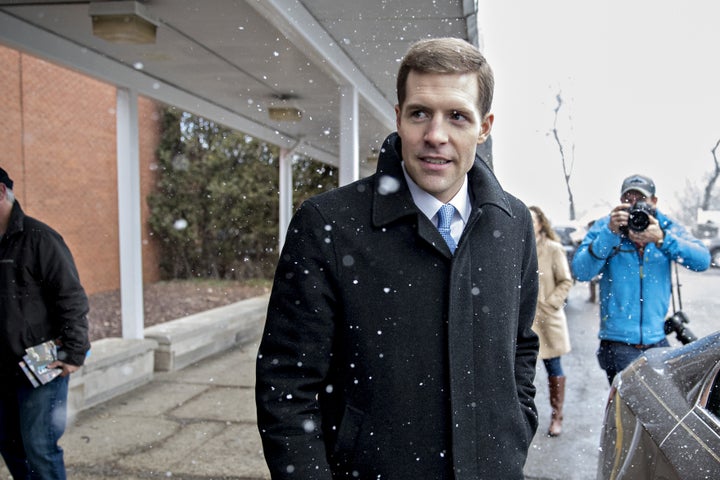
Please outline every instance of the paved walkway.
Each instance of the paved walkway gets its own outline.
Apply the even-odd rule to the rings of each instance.
[[[63,446],[69,479],[90,480],[113,478],[132,480],[152,478],[195,479],[266,479],[270,477],[265,465],[256,426],[254,400],[254,365],[257,343],[235,348],[182,370],[168,373],[156,373],[152,382],[127,394],[80,413],[61,440]],[[3,464],[0,468],[0,478],[5,479],[9,476]]]
[[[255,356],[258,344],[256,340],[249,345],[235,348],[176,372],[156,373],[152,382],[125,395],[79,413],[61,441],[65,451],[69,478],[83,480],[168,478],[188,480],[228,479],[241,480],[269,479],[256,427],[253,386]],[[562,359],[568,378],[564,434],[552,440],[544,435],[549,423],[550,412],[544,368],[538,364],[536,401],[540,416],[540,426],[530,451],[525,471],[528,479],[582,480],[595,478],[602,415],[607,396],[607,382],[594,357],[597,340],[597,305],[587,303],[587,284],[578,283],[571,291],[567,310],[573,351]],[[690,289],[688,303],[698,319],[692,325],[703,335],[703,326],[700,305],[707,302],[707,298],[700,297],[697,308]],[[0,464],[0,479],[9,478],[4,466]],[[713,277],[698,277],[697,281],[720,280],[720,275]]]
[[[597,336],[598,322],[598,304],[588,303],[589,290],[586,283],[577,283],[570,292],[565,310],[568,321],[572,351],[562,357],[562,365],[567,378],[563,432],[561,436],[552,438],[545,435],[549,427],[551,412],[546,372],[542,361],[538,361],[535,383],[537,391],[535,400],[539,416],[539,427],[530,449],[525,468],[526,480],[595,480],[599,451],[598,451],[605,406],[607,402],[609,387],[605,374],[598,366],[595,354],[598,344]]]
[[[133,391],[78,414],[62,439],[69,479],[76,480],[170,478],[188,480],[215,479],[250,480],[269,479],[256,426],[254,399],[254,369],[258,339],[247,345],[235,348],[175,372],[156,373],[152,382]],[[587,286],[577,285],[572,292],[567,314],[572,318],[574,351],[563,360],[569,379],[566,433],[558,439],[549,439],[541,434],[550,422],[545,372],[540,365],[536,382],[538,388],[537,401],[540,417],[540,427],[530,452],[526,472],[528,479],[577,479],[594,478],[602,408],[606,399],[606,383],[591,354],[595,343],[596,306],[586,304]],[[10,477],[0,464],[0,479]]]
[[[156,373],[153,382],[127,395],[80,414],[75,425],[64,436],[62,444],[66,451],[69,478],[85,480],[114,477],[129,479],[155,477],[190,479],[263,479],[270,478],[264,463],[256,422],[254,398],[254,367],[257,344],[253,343],[242,348],[236,348],[176,372]]]

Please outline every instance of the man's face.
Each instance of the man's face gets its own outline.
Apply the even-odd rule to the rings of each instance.
[[[402,156],[408,173],[415,183],[442,202],[447,204],[461,188],[466,174],[473,165],[477,145],[485,141],[492,127],[493,117],[490,113],[482,119],[478,106],[478,84],[475,74],[425,74],[412,71],[407,78],[407,93],[404,105],[395,107],[397,130],[402,142]]]
[[[621,203],[630,204],[631,207],[635,205],[638,201],[643,201],[655,207],[658,199],[654,196],[647,198],[643,193],[636,190],[630,190],[621,195]]]

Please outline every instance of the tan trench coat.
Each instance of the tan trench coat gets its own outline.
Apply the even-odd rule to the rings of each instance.
[[[571,348],[564,306],[569,291],[573,283],[565,251],[560,243],[541,237],[537,243],[537,247],[539,278],[539,290],[536,314],[532,328],[538,336],[540,340],[539,358],[546,359],[557,357],[569,352]]]

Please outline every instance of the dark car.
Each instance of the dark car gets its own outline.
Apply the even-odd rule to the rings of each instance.
[[[573,256],[582,239],[583,232],[580,232],[575,226],[557,225],[552,227],[559,237],[562,245],[565,250],[568,262],[570,264]],[[578,234],[581,237],[578,239]]]
[[[711,222],[696,225],[692,230],[693,235],[698,238],[701,239],[710,252],[711,256],[711,266],[715,268],[720,268],[720,228],[715,224]]]
[[[618,480],[625,479],[720,479],[720,331],[678,348],[664,348],[650,349],[616,377],[610,392],[602,433],[597,478]]]
[[[714,268],[720,268],[720,235],[712,238],[703,240],[703,242],[708,248],[710,252],[711,256],[711,266]]]
[[[711,256],[711,266],[714,268],[720,268],[720,235],[715,235],[717,236],[701,239],[706,246],[710,252]]]

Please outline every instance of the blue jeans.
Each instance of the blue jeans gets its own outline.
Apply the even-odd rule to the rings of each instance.
[[[559,357],[555,357],[547,359],[543,359],[543,362],[549,377],[556,376],[564,376],[564,372],[562,368],[561,361],[561,357],[557,356]]]
[[[652,345],[645,345],[641,347],[618,342],[603,340],[597,352],[597,357],[601,368],[605,370],[608,380],[611,386],[615,376],[629,365],[647,350],[651,348],[664,347],[668,347],[669,343],[666,338]]]
[[[65,480],[66,476],[62,449],[57,443],[65,430],[67,418],[67,398],[69,377],[58,377],[49,383],[34,389],[30,384],[19,386],[3,385],[0,395],[0,451],[13,478],[17,480],[40,479],[44,480],[57,479]]]

